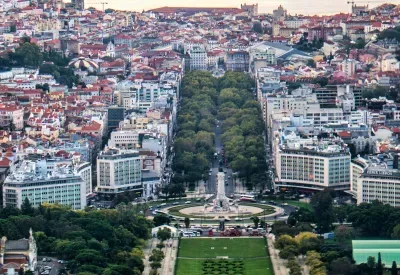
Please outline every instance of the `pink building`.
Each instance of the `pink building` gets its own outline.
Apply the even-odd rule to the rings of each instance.
[[[15,127],[15,130],[19,130],[23,129],[23,118],[24,112],[22,107],[21,106],[11,105],[0,105],[0,126],[4,127],[8,127],[12,121]]]

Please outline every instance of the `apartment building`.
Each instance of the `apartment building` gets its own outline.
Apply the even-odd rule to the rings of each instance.
[[[206,71],[208,67],[208,64],[207,53],[204,47],[194,47],[189,51],[190,61],[190,69],[191,71],[195,70]]]
[[[107,148],[100,153],[97,159],[97,193],[120,193],[126,191],[138,190],[138,191],[142,190],[141,177],[140,157],[138,152],[133,150],[124,150]]]
[[[86,206],[86,183],[78,173],[69,164],[56,166],[52,171],[48,171],[46,162],[38,161],[25,160],[19,162],[16,166],[12,167],[10,175],[5,180],[3,187],[3,206],[11,206],[20,208],[26,196],[34,207],[36,207],[43,203],[56,203],[68,206],[75,210],[82,209]]]
[[[340,65],[341,70],[347,77],[351,77],[355,75],[356,65],[356,61],[352,59],[345,59]]]
[[[249,70],[249,62],[250,60],[249,53],[245,51],[231,51],[227,53],[226,66],[227,70],[230,71],[248,72]]]
[[[24,112],[23,107],[15,105],[7,105],[1,104],[0,107],[0,126],[5,127],[9,127],[10,124],[14,124],[15,130],[19,130],[23,129],[23,118]]]
[[[110,137],[109,144],[108,144],[110,148],[125,149],[136,149],[140,147],[139,140],[139,132],[134,130],[129,130],[131,131],[115,131],[111,132]]]

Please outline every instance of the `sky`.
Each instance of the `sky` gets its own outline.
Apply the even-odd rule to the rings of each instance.
[[[333,14],[342,12],[346,13],[350,11],[351,4],[347,4],[347,0],[260,0],[256,1],[224,0],[108,0],[107,3],[106,8],[110,8],[124,10],[140,11],[165,6],[187,6],[210,7],[240,7],[240,4],[247,2],[248,4],[259,3],[259,13],[270,13],[280,5],[287,9],[289,13],[293,15],[298,14],[312,15],[317,14]],[[363,5],[370,3],[370,6],[376,6],[385,3],[385,1],[375,0],[362,0],[354,2],[357,4]],[[86,3],[86,7],[94,6],[99,9],[102,9],[101,5],[92,4],[100,1],[92,1],[88,0]],[[391,3],[396,4],[400,4],[400,0],[392,0]]]

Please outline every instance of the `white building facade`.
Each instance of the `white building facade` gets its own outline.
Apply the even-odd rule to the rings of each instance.
[[[97,159],[97,193],[118,193],[126,191],[138,190],[142,190],[141,177],[140,157],[137,151],[132,150],[106,149],[105,151],[101,152]]]

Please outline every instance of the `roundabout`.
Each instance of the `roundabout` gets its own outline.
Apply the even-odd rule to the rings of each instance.
[[[233,206],[231,211],[212,211],[212,207],[210,207],[210,204],[206,205],[201,204],[191,205],[186,205],[174,206],[167,208],[165,208],[165,212],[172,216],[179,218],[180,217],[187,217],[196,219],[217,220],[222,217],[231,219],[240,218],[248,218],[253,216],[266,217],[271,217],[279,215],[283,212],[282,208],[270,205],[261,204],[253,203],[240,203],[237,205]]]

